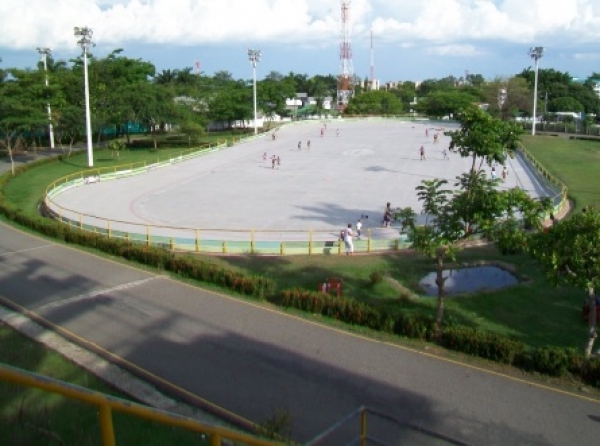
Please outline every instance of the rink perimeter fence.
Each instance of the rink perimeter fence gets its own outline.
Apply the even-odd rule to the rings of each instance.
[[[305,255],[341,255],[346,252],[339,230],[274,230],[199,228],[155,225],[130,222],[79,212],[60,205],[54,201],[55,197],[75,187],[82,187],[95,183],[116,180],[143,174],[215,152],[226,147],[231,143],[223,142],[203,148],[188,149],[177,156],[164,159],[157,158],[156,162],[143,162],[83,171],[57,179],[47,187],[44,199],[44,208],[47,215],[70,227],[134,243],[164,248],[173,251],[218,254]],[[411,247],[406,234],[402,234],[399,225],[391,228],[371,228],[364,231],[361,238],[353,241],[354,253],[371,253],[396,251]],[[544,168],[526,149],[521,149],[523,157],[535,171],[539,178],[557,192],[553,198],[555,215],[561,210],[567,199],[567,187]]]

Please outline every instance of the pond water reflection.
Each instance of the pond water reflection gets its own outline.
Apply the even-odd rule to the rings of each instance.
[[[468,293],[484,290],[494,290],[517,284],[518,280],[513,274],[497,266],[478,266],[476,267],[468,267],[457,269],[447,269],[443,271],[443,276],[448,278],[446,281],[446,294],[449,295]],[[428,296],[437,296],[436,272],[431,272],[419,282],[419,286],[423,289]]]

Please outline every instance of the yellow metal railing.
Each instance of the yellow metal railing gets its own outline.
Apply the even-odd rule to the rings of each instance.
[[[112,446],[116,445],[112,415],[113,411],[117,411],[160,423],[189,430],[207,435],[211,446],[219,446],[225,440],[251,446],[269,446],[283,444],[276,442],[251,436],[251,435],[222,427],[207,424],[196,420],[121,399],[45,376],[15,368],[4,364],[0,364],[0,380],[18,385],[36,388],[49,392],[59,394],[70,399],[96,406],[99,411],[99,421],[103,446]]]
[[[345,250],[337,232],[333,230],[274,230],[202,228],[152,225],[105,218],[97,215],[83,213],[61,206],[52,199],[68,188],[81,186],[90,181],[96,181],[101,177],[105,179],[123,178],[130,175],[142,174],[148,170],[183,161],[208,151],[192,149],[165,160],[158,160],[154,163],[143,162],[126,164],[120,166],[94,169],[65,176],[55,181],[47,187],[44,202],[47,213],[62,223],[78,229],[104,235],[109,238],[121,239],[129,242],[162,247],[175,251],[227,254],[307,255],[343,255]],[[358,253],[387,252],[408,248],[411,244],[398,232],[390,233],[377,227],[364,232],[366,236],[354,242],[354,251]],[[556,215],[567,202],[567,186],[548,172],[524,147],[521,152],[524,157],[540,176],[555,184],[560,191],[560,199],[554,210]],[[225,144],[221,144],[208,149],[220,149]]]
[[[546,169],[526,148],[521,146],[520,150],[529,163],[535,168],[540,175],[551,183],[555,185],[560,191],[560,200],[559,204],[555,207],[554,212],[557,213],[566,205],[568,198],[568,187],[560,180],[553,175],[549,173]]]

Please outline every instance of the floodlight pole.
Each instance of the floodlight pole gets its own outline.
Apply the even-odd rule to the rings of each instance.
[[[84,70],[84,81],[85,101],[86,123],[87,148],[88,162],[88,167],[93,167],[93,156],[92,139],[91,120],[89,98],[88,71],[88,66],[87,59],[89,46],[95,46],[91,39],[92,39],[93,31],[87,27],[74,27],[74,35],[79,38],[80,38],[77,43],[81,46],[83,52]]]
[[[41,61],[42,59],[45,75],[45,86],[48,88],[49,84],[47,72],[47,56],[52,54],[51,48],[45,48],[37,47],[37,51],[40,55]],[[47,102],[47,106],[48,124],[50,144],[51,149],[55,149],[54,138],[51,109],[50,102]]]
[[[257,64],[260,60],[261,54],[261,50],[254,50],[248,49],[248,53],[249,59],[252,65],[253,71],[253,99],[254,121],[254,132],[255,136],[258,132],[257,127],[257,92],[256,69]]]
[[[537,96],[538,86],[538,76],[539,60],[543,55],[544,47],[531,47],[529,51],[529,55],[535,62],[535,71],[534,90],[533,113],[532,131],[531,135],[535,135],[536,125]]]

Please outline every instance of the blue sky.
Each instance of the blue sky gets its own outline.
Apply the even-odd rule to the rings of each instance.
[[[93,29],[96,46],[92,52],[100,58],[116,48],[123,48],[125,56],[151,61],[159,70],[192,67],[199,61],[201,71],[209,75],[220,70],[230,71],[235,78],[251,79],[252,74],[246,51],[250,48],[263,50],[257,73],[259,79],[271,71],[317,74],[337,74],[341,71],[339,55],[341,0],[0,0],[0,55],[3,67],[35,67],[38,59],[37,46],[52,48],[56,59],[71,59],[80,52],[73,34],[73,26],[87,26]],[[381,82],[464,76],[465,72],[481,74],[488,79],[513,75],[533,64],[527,53],[530,46],[543,46],[546,50],[540,62],[540,68],[553,68],[583,78],[600,71],[600,0],[349,0],[354,72],[363,78],[370,73],[370,33],[373,32],[375,75]]]

